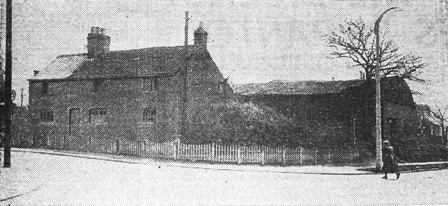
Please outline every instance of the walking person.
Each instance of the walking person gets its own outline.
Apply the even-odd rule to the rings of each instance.
[[[388,179],[387,174],[390,173],[395,173],[398,180],[400,176],[400,174],[397,161],[399,161],[398,160],[393,151],[393,148],[388,140],[384,140],[386,141],[383,141],[383,165],[382,172],[386,173],[384,174],[386,175],[382,178],[384,179]]]

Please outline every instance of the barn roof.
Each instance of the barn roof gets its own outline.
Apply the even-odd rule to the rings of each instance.
[[[339,93],[347,88],[356,87],[360,85],[367,80],[358,79],[360,80],[336,81],[276,81],[272,81],[268,83],[254,83],[237,86],[236,91],[241,94],[245,95],[264,94],[323,94],[330,94]]]
[[[186,58],[190,57],[198,51],[200,47],[192,45],[188,45],[186,49],[185,46],[159,47],[155,47],[139,49],[116,51],[110,51],[100,55],[96,58],[92,59],[87,58],[87,53],[66,55],[60,55],[41,71],[36,75],[28,80],[74,79],[106,78],[117,77],[153,76],[174,74],[183,64]]]

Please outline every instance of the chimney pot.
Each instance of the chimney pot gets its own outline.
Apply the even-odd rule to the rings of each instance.
[[[200,22],[200,24],[198,28],[194,31],[194,45],[207,46],[207,38],[208,34],[203,28],[203,22]]]
[[[34,71],[34,76],[37,76],[39,74],[39,70],[34,70],[33,73]]]

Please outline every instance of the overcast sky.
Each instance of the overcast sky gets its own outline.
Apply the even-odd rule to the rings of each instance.
[[[388,8],[394,6],[400,7],[404,11],[387,13],[381,24],[381,29],[400,46],[403,52],[410,52],[422,56],[429,65],[420,76],[429,81],[424,84],[410,83],[412,89],[420,91],[423,95],[413,97],[417,103],[435,103],[448,105],[447,56],[447,14],[441,1],[436,0],[416,1],[409,0],[403,1],[362,1],[358,0],[334,1],[326,0],[288,1],[194,1],[98,0],[85,1],[79,0],[15,0],[13,6],[13,89],[19,92],[21,87],[28,91],[28,79],[34,70],[41,70],[60,54],[86,53],[87,34],[92,26],[103,27],[111,38],[110,50],[122,50],[149,47],[183,45],[184,39],[184,22],[185,11],[190,11],[189,43],[193,44],[193,33],[201,20],[209,34],[208,48],[213,58],[225,77],[229,77],[233,84],[279,80],[346,80],[359,78],[359,69],[354,69],[349,61],[328,58],[331,50],[327,46],[322,36],[329,32],[345,19],[356,19],[361,18],[372,25],[381,13]]]

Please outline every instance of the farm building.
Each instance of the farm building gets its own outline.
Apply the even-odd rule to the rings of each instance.
[[[236,88],[236,92],[242,95],[243,100],[265,105],[274,108],[281,113],[294,119],[301,128],[305,134],[319,140],[322,144],[337,147],[356,147],[358,143],[368,144],[368,147],[374,147],[375,137],[375,84],[374,80],[359,79],[346,81],[299,81],[295,82],[281,81],[274,81],[267,83],[255,83],[242,85]],[[397,77],[386,77],[381,80],[382,114],[382,125],[383,139],[393,140],[414,131],[412,129],[416,122],[416,108],[411,91],[404,79]]]

